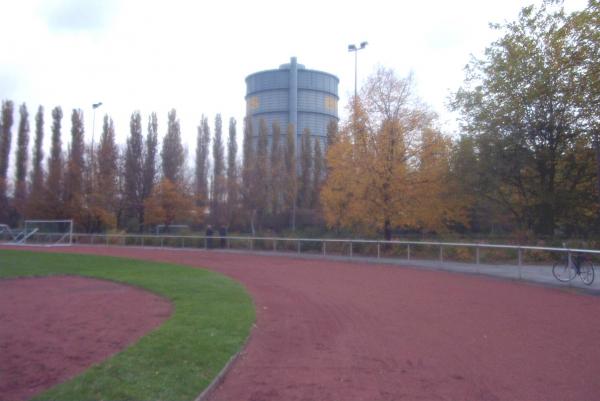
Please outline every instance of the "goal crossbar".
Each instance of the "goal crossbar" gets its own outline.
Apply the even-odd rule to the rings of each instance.
[[[24,236],[19,243],[26,244],[28,239],[35,239],[36,244],[40,242],[44,243],[49,246],[66,245],[72,245],[73,229],[73,219],[62,219],[52,220],[48,219],[42,220],[37,220],[25,220]],[[46,227],[51,227],[50,231],[42,229]]]

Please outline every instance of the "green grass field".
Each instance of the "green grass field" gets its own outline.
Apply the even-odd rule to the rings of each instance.
[[[175,265],[110,257],[39,253],[20,251],[0,250],[0,278],[59,275],[74,275],[111,280],[140,287],[164,297],[172,302],[174,309],[172,316],[162,325],[142,338],[136,343],[101,363],[92,367],[80,375],[41,394],[34,400],[192,400],[202,392],[224,366],[231,356],[237,352],[246,340],[255,317],[252,301],[242,286],[228,278],[218,274],[204,270]]]

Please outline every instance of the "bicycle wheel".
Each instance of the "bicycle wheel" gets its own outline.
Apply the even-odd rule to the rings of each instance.
[[[587,285],[591,285],[593,283],[594,279],[594,271],[593,264],[589,261],[585,261],[581,263],[580,268],[580,277],[583,283]]]
[[[572,280],[576,275],[576,271],[573,266],[569,266],[568,261],[562,261],[555,263],[553,267],[552,272],[555,278],[559,281],[564,282],[568,282]]]

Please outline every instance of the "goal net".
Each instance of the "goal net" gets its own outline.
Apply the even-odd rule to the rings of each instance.
[[[25,220],[24,229],[15,240],[15,242],[20,244],[43,245],[51,246],[68,245],[72,245],[73,227],[73,220]]]
[[[7,242],[14,241],[18,233],[14,232],[8,225],[4,224],[0,224],[0,242]]]

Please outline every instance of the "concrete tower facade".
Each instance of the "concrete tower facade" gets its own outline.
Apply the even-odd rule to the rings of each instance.
[[[259,121],[264,118],[269,128],[270,137],[272,124],[277,121],[281,128],[282,135],[286,134],[288,124],[292,124],[295,130],[297,144],[305,128],[309,129],[313,140],[320,140],[323,150],[326,145],[327,126],[332,120],[338,122],[338,91],[339,79],[334,75],[320,71],[306,69],[304,65],[298,64],[296,58],[292,57],[289,64],[280,65],[279,69],[257,72],[246,77],[246,114],[253,126],[254,137],[258,136]]]

